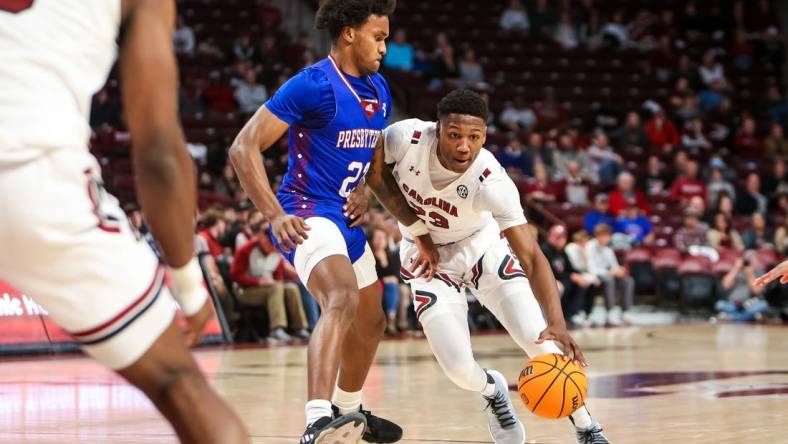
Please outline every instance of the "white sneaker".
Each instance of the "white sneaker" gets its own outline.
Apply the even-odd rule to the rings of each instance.
[[[289,341],[293,339],[293,337],[287,333],[282,327],[274,329],[270,334],[269,337],[272,339],[279,341]]]
[[[487,371],[488,379],[493,378],[495,385],[495,391],[493,395],[489,397],[483,396],[482,398],[486,405],[487,420],[490,433],[493,439],[496,444],[525,444],[525,431],[523,426],[517,417],[511,400],[509,394],[509,389],[505,378],[501,373],[494,371]]]
[[[630,311],[628,310],[623,312],[621,318],[624,324],[627,325],[632,325],[634,324],[632,316]]]
[[[580,428],[576,428],[576,438],[578,444],[610,444],[610,441],[602,434],[603,430],[598,422],[594,421],[591,426],[584,429]]]
[[[609,325],[615,326],[619,326],[623,325],[622,315],[622,311],[619,306],[615,306],[608,312],[607,321]]]
[[[295,332],[295,336],[298,338],[303,340],[308,341],[310,337],[310,333],[307,329],[302,329]]]
[[[591,323],[589,319],[583,311],[581,311],[576,314],[572,316],[570,320],[572,324],[573,324],[579,327],[584,327],[582,328],[588,327]]]
[[[588,318],[591,325],[595,327],[599,327],[604,326],[606,321],[607,315],[607,310],[602,306],[596,305],[598,306],[593,307],[591,313]]]

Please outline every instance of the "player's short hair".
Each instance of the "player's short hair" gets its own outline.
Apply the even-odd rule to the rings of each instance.
[[[481,97],[474,91],[467,89],[457,89],[452,91],[440,100],[437,107],[437,115],[439,120],[451,114],[469,115],[480,118],[486,123],[488,118],[489,112],[487,105]]]
[[[327,30],[332,40],[338,38],[341,32],[344,27],[358,27],[364,24],[371,15],[388,16],[392,15],[396,7],[396,0],[321,0],[320,5],[315,20],[315,28],[322,30]]]

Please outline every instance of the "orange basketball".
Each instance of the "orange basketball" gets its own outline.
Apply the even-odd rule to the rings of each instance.
[[[541,417],[553,419],[566,417],[584,404],[587,391],[587,382],[586,377],[582,369],[572,361],[560,354],[544,354],[535,357],[526,363],[520,374],[518,382],[518,390],[521,398],[528,410]]]

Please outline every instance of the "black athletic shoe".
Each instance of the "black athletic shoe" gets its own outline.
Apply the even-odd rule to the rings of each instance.
[[[362,440],[367,443],[393,443],[398,441],[402,438],[403,432],[402,428],[396,424],[390,421],[374,415],[368,410],[364,410],[360,407],[359,412],[365,417],[367,426]],[[332,406],[334,417],[339,417],[339,411],[336,406]]]
[[[366,419],[363,414],[354,412],[346,415],[340,416],[335,419],[327,416],[320,418],[307,427],[299,442],[301,444],[358,444],[364,434],[366,426]]]

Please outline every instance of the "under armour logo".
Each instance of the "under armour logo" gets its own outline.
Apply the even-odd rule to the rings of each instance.
[[[415,174],[417,177],[420,173],[420,170],[416,170],[415,166],[410,166],[409,170],[410,172],[414,172],[415,170]]]

